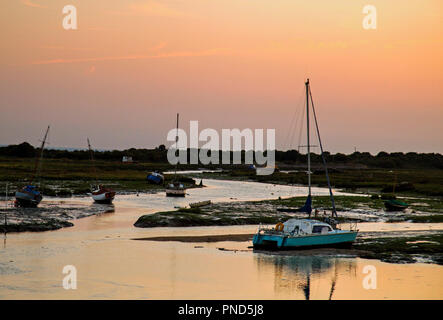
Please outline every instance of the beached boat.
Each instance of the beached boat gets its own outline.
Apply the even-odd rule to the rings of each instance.
[[[40,203],[43,198],[42,194],[37,190],[36,186],[30,185],[28,185],[15,192],[16,204],[17,206],[24,207],[35,207]]]
[[[186,193],[186,190],[183,184],[177,181],[176,181],[167,185],[166,192],[166,196],[175,197],[185,197]]]
[[[392,194],[393,199],[390,199],[384,202],[385,207],[387,211],[403,211],[410,206],[406,203],[402,201],[398,200],[395,199],[395,192],[397,181],[397,174],[396,172],[392,172],[394,173],[394,181],[393,185]]]
[[[32,178],[29,184],[20,189],[16,191],[15,196],[16,200],[15,201],[15,206],[26,207],[36,207],[42,201],[43,197],[40,191],[38,191],[37,187],[33,185],[33,182],[37,177],[39,175],[41,160],[43,156],[43,152],[44,148],[47,138],[49,132],[50,126],[48,126],[44,136],[44,138],[40,147],[40,154],[36,157],[35,164],[34,173]]]
[[[385,207],[387,211],[404,211],[409,205],[403,201],[391,199],[384,202]]]
[[[175,168],[174,177],[172,181],[172,182],[167,185],[165,192],[166,192],[166,196],[173,197],[185,197],[186,193],[186,188],[185,188],[183,183],[180,183],[177,179],[177,175],[178,161]],[[176,128],[177,132],[176,137],[176,144],[177,146],[178,138],[179,116],[177,112],[177,117]]]
[[[203,207],[211,204],[211,200],[205,200],[207,201],[202,201],[193,203],[189,203],[189,206],[192,208]]]
[[[94,162],[93,151],[92,151],[90,143],[89,138],[87,138],[88,147],[90,154],[95,179],[97,188],[91,187],[93,190],[91,194],[92,199],[96,202],[98,203],[105,204],[111,204],[115,197],[116,193],[113,189],[104,187],[103,185],[99,184],[98,185],[98,180],[95,166]]]
[[[149,183],[158,184],[163,184],[164,180],[164,176],[161,174],[157,172],[153,172],[147,175],[147,180]]]
[[[114,199],[115,195],[115,191],[109,188],[106,188],[101,185],[99,185],[97,189],[92,192],[92,197],[95,202],[105,204],[111,204]]]
[[[341,230],[335,229],[328,223],[316,220],[306,219],[295,219],[290,219],[283,223],[279,223],[275,228],[260,228],[253,238],[253,242],[254,248],[289,249],[319,247],[337,247],[348,246],[354,242],[357,235],[357,231],[351,230]]]
[[[308,79],[305,84],[306,88],[306,104],[307,126],[307,155],[308,195],[304,206],[293,211],[307,213],[310,217],[312,210],[311,179],[310,148],[309,115],[309,103],[311,102],[322,158],[329,190],[332,207],[332,218],[326,218],[324,222],[316,220],[306,219],[290,219],[283,223],[279,223],[273,228],[268,228],[260,226],[253,238],[253,248],[260,248],[283,249],[294,249],[316,247],[338,247],[350,245],[355,241],[358,231],[355,224],[350,230],[341,230],[336,227],[336,223],[333,218],[337,216],[334,199],[330,182],[322,145],[319,130]]]

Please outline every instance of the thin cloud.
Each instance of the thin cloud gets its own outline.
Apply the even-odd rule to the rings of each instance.
[[[47,8],[47,6],[44,6],[40,4],[32,2],[29,0],[24,0],[20,1],[26,6],[30,7],[39,8]]]
[[[189,57],[193,57],[212,56],[217,55],[226,54],[226,49],[211,49],[197,52],[188,51],[176,52],[164,53],[152,55],[129,55],[125,56],[105,57],[78,58],[74,59],[66,59],[58,58],[60,59],[42,60],[33,62],[30,64],[37,65],[62,64],[82,63],[87,62],[113,61],[132,60],[161,59],[159,58]]]
[[[155,1],[150,1],[142,3],[130,4],[127,10],[108,11],[108,13],[115,15],[143,16],[151,16],[172,17],[177,17],[182,16],[185,14],[178,10],[174,9],[159,2]]]
[[[164,48],[167,44],[166,42],[162,42],[157,45],[151,48],[151,50],[159,50]]]
[[[89,27],[88,30],[93,31],[108,31],[112,29],[101,27]]]
[[[53,45],[45,45],[38,47],[42,49],[57,50],[75,51],[89,51],[94,50],[93,48],[89,48],[85,47],[84,48],[78,47],[69,47]]]

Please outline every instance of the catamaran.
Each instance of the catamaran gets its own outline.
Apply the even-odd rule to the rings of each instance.
[[[105,204],[111,204],[114,199],[116,192],[110,188],[107,188],[102,185],[97,183],[98,182],[96,170],[94,163],[93,164],[94,174],[96,182],[96,184],[95,188],[92,188],[93,190],[91,195],[94,201],[98,203]],[[88,148],[90,153],[91,161],[92,162],[94,162],[93,152],[91,148],[89,138],[87,138]]]
[[[355,225],[348,230],[341,230],[337,228],[333,217],[337,217],[334,199],[332,191],[322,145],[315,111],[312,96],[310,89],[309,79],[305,82],[306,92],[307,135],[307,163],[308,185],[308,195],[306,200],[304,206],[296,210],[298,212],[304,212],[310,215],[312,211],[311,178],[310,147],[309,106],[309,102],[311,102],[322,159],[325,170],[329,191],[332,207],[332,219],[327,218],[324,222],[312,219],[290,219],[283,223],[279,223],[273,228],[268,228],[260,226],[253,238],[253,248],[260,248],[285,249],[295,249],[311,247],[333,247],[350,245],[355,241],[358,231]]]
[[[172,182],[168,184],[165,191],[166,191],[166,196],[171,197],[185,197],[186,193],[186,188],[185,190],[184,184],[180,183],[177,179],[177,172],[178,160],[175,169],[174,178]],[[179,119],[179,115],[177,112],[177,120],[176,131],[177,129],[176,138],[176,146],[178,149],[178,135]]]
[[[25,207],[37,207],[43,198],[43,197],[40,191],[38,191],[37,187],[33,185],[33,182],[39,174],[41,162],[43,156],[43,152],[44,148],[47,138],[50,126],[48,126],[41,145],[40,148],[40,154],[36,158],[35,162],[35,166],[33,176],[29,184],[18,190],[15,194],[16,201],[15,202],[16,206]]]

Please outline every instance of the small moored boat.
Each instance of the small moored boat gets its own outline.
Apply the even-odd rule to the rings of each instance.
[[[43,197],[42,197],[41,193],[37,190],[35,186],[31,185],[28,185],[15,192],[16,201],[16,205],[22,207],[36,207],[41,201]]]
[[[37,190],[37,187],[32,184],[32,183],[39,175],[41,161],[43,156],[43,152],[48,135],[50,126],[48,126],[44,136],[44,138],[40,147],[40,154],[36,156],[34,172],[33,176],[29,185],[27,185],[20,189],[16,191],[15,196],[16,200],[15,201],[15,205],[21,207],[37,207],[40,202],[42,201],[43,197],[40,191]]]
[[[112,189],[111,188],[107,188],[100,184],[98,184],[98,182],[97,174],[94,162],[93,151],[92,151],[90,143],[89,138],[87,138],[88,147],[90,154],[93,169],[96,183],[96,187],[98,185],[98,188],[94,190],[92,186],[91,185],[91,189],[93,189],[91,196],[94,201],[98,203],[105,204],[111,204],[115,197],[116,192]]]
[[[186,195],[186,189],[183,183],[181,183],[177,180],[177,176],[178,160],[175,167],[174,177],[172,182],[168,184],[165,191],[167,197],[185,197]],[[178,139],[179,119],[179,115],[177,112],[177,116],[176,129],[177,130],[176,137],[176,146],[177,148]]]
[[[183,184],[179,182],[176,181],[169,184],[168,185],[165,191],[166,192],[166,196],[173,197],[185,197],[186,193],[186,190]]]
[[[393,182],[392,198],[384,202],[385,207],[387,211],[403,211],[410,206],[406,203],[402,201],[398,200],[395,199],[395,190],[397,182],[397,175],[394,171],[395,176],[394,183]]]
[[[114,199],[116,193],[112,189],[103,187],[101,184],[98,189],[93,191],[92,193],[92,197],[95,202],[100,203],[107,204],[111,204]]]
[[[161,174],[157,172],[153,172],[148,175],[147,176],[147,181],[150,183],[158,184],[162,184],[164,181],[164,176]]]
[[[384,204],[386,208],[387,211],[403,211],[410,206],[406,203],[402,201],[392,199],[384,202]]]

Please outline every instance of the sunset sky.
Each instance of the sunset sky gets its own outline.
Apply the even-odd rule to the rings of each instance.
[[[372,0],[303,1],[293,0],[7,0],[0,3],[1,52],[0,56],[0,144],[28,142],[37,146],[47,125],[51,124],[50,147],[86,147],[87,135],[95,148],[116,149],[135,147],[151,148],[166,143],[167,132],[175,126],[175,113],[180,112],[182,127],[187,130],[190,120],[199,120],[200,129],[245,128],[275,128],[277,149],[285,149],[298,143],[287,139],[293,117],[303,98],[304,81],[309,76],[325,149],[334,152],[352,153],[355,149],[376,153],[380,151],[443,152],[443,0],[380,1]],[[68,4],[77,6],[78,30],[64,30],[62,8]],[[369,3],[377,8],[377,30],[366,30],[362,27],[363,7]]]

